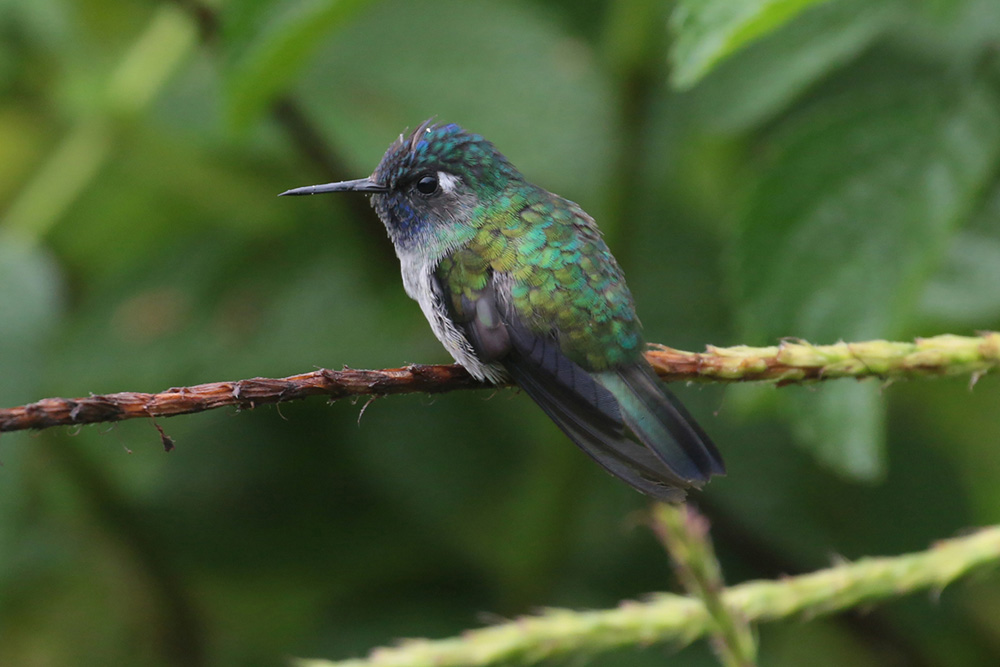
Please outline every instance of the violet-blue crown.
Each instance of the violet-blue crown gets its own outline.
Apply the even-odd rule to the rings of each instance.
[[[401,136],[388,148],[374,174],[376,181],[394,189],[406,181],[426,172],[444,171],[460,177],[472,188],[481,193],[498,192],[504,188],[511,179],[522,179],[521,173],[490,142],[479,135],[465,131],[455,123],[437,125],[428,119],[407,137]]]

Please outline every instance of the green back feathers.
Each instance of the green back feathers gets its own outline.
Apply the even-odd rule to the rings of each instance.
[[[462,297],[474,302],[488,283],[490,274],[507,274],[511,283],[511,298],[514,313],[533,333],[544,335],[557,332],[560,349],[568,357],[588,370],[606,370],[634,361],[641,353],[644,346],[632,299],[621,271],[592,220],[575,204],[534,186],[522,185],[512,192],[508,190],[479,210],[473,221],[476,230],[470,242],[442,261],[436,274],[452,295],[454,312],[462,314]]]

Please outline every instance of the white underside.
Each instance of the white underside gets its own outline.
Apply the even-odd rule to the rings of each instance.
[[[457,329],[447,314],[447,309],[433,289],[431,283],[432,278],[431,273],[437,262],[433,261],[428,262],[426,258],[407,254],[400,255],[401,269],[404,287],[407,294],[419,304],[435,335],[457,363],[461,364],[475,378],[496,383],[506,380],[506,371],[496,363],[484,364],[476,356],[470,343],[461,331]]]

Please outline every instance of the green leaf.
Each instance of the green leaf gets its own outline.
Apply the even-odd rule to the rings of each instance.
[[[856,56],[886,30],[900,14],[900,4],[893,2],[873,3],[869,0],[843,0],[836,2],[827,2],[799,15],[782,27],[746,47],[738,57],[725,60],[712,70],[689,94],[701,120],[715,128],[732,131],[755,126],[781,111],[791,101],[819,79]]]
[[[921,301],[921,310],[931,317],[962,323],[973,328],[993,327],[1000,317],[1000,261],[1000,238],[979,232],[967,231],[958,235],[949,249],[942,271],[928,284]]]
[[[762,167],[760,182],[739,225],[734,267],[741,321],[749,342],[773,341],[777,336],[790,335],[817,342],[900,336],[913,315],[926,279],[936,266],[955,229],[989,179],[1000,148],[1000,108],[992,90],[980,82],[950,80],[925,71],[910,71],[888,65],[858,70],[847,88],[835,83],[802,113],[783,124],[768,143],[772,158]],[[841,393],[866,389],[854,387],[821,401],[801,403],[793,412],[808,446],[817,452],[839,448],[852,459],[841,467],[845,472],[873,471],[881,455],[872,450],[861,455],[863,441],[875,448],[882,436],[875,431],[882,420],[867,409],[859,415],[859,397]],[[807,432],[804,421],[816,421],[816,428]]]
[[[934,2],[908,3],[908,20],[899,24],[899,30],[893,32],[893,38],[919,56],[925,58],[930,55],[940,59],[952,59],[969,65],[982,58],[984,52],[990,52],[1000,37],[1000,4],[993,0],[935,0]]]
[[[225,97],[229,121],[236,129],[243,129],[255,120],[266,108],[269,103],[286,89],[317,46],[331,31],[347,23],[370,0],[298,0],[291,2],[272,0],[257,0],[253,2],[233,3],[225,14],[223,33],[226,57]]]
[[[995,328],[1000,322],[1000,265],[1000,227],[997,222],[1000,217],[1000,183],[992,183],[992,190],[966,228],[956,235],[949,247],[941,267],[926,287],[920,300],[921,314],[935,320],[948,320],[950,324],[957,323],[978,330]]]
[[[764,170],[745,217],[740,222],[736,261],[743,326],[752,340],[767,340],[779,335],[793,335],[811,339],[826,338],[861,339],[896,334],[909,316],[921,282],[938,259],[955,226],[987,179],[1000,142],[1000,123],[994,94],[984,85],[951,82],[932,76],[887,72],[845,92],[826,96],[780,129],[768,148],[775,156]]]
[[[884,435],[886,416],[878,385],[872,382],[862,383],[826,383],[814,391],[797,391],[781,397],[779,408],[789,422],[798,442],[806,444],[817,459],[835,471],[849,478],[860,480],[875,480],[883,475],[885,466]]]
[[[779,28],[809,6],[821,4],[829,0],[680,0],[670,22],[677,37],[670,55],[674,65],[671,82],[680,89],[692,86],[720,62],[754,41]]]

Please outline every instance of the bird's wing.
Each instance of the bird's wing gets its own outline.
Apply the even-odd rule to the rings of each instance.
[[[616,397],[591,374],[564,354],[555,338],[532,331],[510,305],[510,295],[503,276],[490,273],[480,289],[463,289],[462,294],[453,294],[448,287],[449,281],[433,276],[435,292],[482,361],[500,363],[514,380],[579,447],[609,472],[645,494],[664,501],[675,502],[683,499],[685,487],[692,486],[692,481],[678,475],[656,455],[631,438]]]

